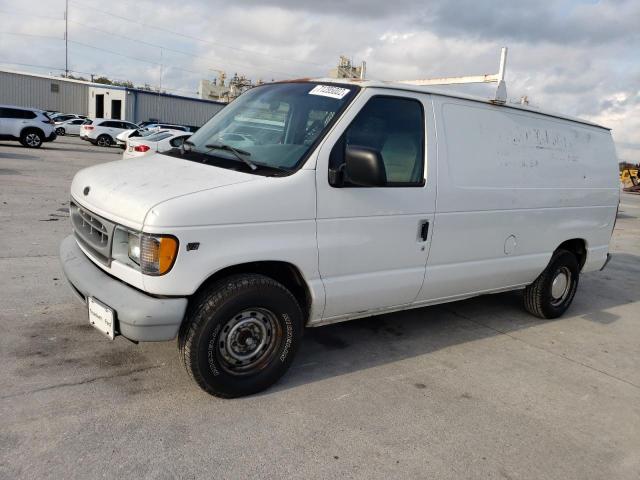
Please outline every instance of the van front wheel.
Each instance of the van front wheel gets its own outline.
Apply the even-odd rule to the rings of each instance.
[[[297,300],[283,285],[268,277],[254,274],[234,275],[213,284],[195,297],[180,331],[178,342],[181,357],[188,372],[200,387],[209,393],[221,397],[230,398],[253,394],[263,390],[275,383],[289,368],[299,344],[303,325],[303,315]]]
[[[554,253],[548,266],[533,283],[525,288],[524,295],[524,305],[526,310],[532,314],[544,319],[551,319],[559,317],[568,309],[574,298],[579,283],[579,266],[575,255],[567,250],[559,250]]]

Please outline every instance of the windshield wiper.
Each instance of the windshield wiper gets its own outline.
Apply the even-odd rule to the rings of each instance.
[[[252,170],[256,170],[259,168],[252,162],[247,158],[252,153],[241,150],[239,150],[229,145],[221,143],[214,144],[208,144],[204,146],[211,150],[215,149],[227,151],[233,154],[237,158],[249,166]]]
[[[288,174],[292,173],[292,170],[288,168],[272,165],[267,165],[260,163],[254,163],[245,157],[251,155],[251,153],[246,151],[235,148],[225,144],[210,144],[204,146],[211,150],[216,149],[220,149],[231,152],[235,156],[247,164],[254,170],[262,168]],[[180,151],[182,155],[192,152],[198,153],[206,155],[207,152],[200,153],[198,150],[194,151],[195,144],[189,140],[185,140],[180,147]]]

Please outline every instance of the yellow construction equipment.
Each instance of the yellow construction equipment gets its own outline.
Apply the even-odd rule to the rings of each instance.
[[[636,185],[640,182],[639,169],[635,168],[624,168],[620,173],[620,180],[624,187],[628,187]]]

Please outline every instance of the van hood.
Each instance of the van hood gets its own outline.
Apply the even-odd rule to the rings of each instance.
[[[139,158],[109,162],[84,169],[75,175],[71,188],[71,195],[76,202],[104,218],[135,229],[141,229],[147,214],[153,206],[170,199],[193,193],[255,180],[261,178],[254,175],[226,169],[160,154],[155,154]]]

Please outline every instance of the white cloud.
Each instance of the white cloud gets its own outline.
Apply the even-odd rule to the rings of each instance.
[[[507,81],[510,97],[527,96],[540,107],[595,120],[613,128],[621,158],[640,161],[640,117],[638,93],[640,82],[640,3],[636,0],[615,0],[596,2],[581,0],[518,1],[496,0],[479,8],[476,0],[397,0],[393,2],[374,0],[246,0],[242,2],[224,2],[205,0],[122,0],[118,2],[100,2],[96,0],[70,0],[70,39],[147,61],[129,59],[72,43],[70,47],[71,70],[104,74],[114,78],[158,85],[160,74],[159,61],[163,62],[163,86],[194,93],[200,78],[217,76],[216,69],[265,79],[325,75],[341,54],[366,62],[370,78],[399,79],[495,72],[500,48],[503,44],[510,47]],[[64,68],[63,0],[26,0],[18,4],[9,0],[0,0],[0,17],[5,31],[55,37],[48,39],[0,34],[0,64],[13,62]],[[134,40],[106,35],[101,30],[127,36]],[[166,46],[160,56],[160,49],[135,40]],[[195,58],[172,50],[188,52],[199,57]],[[93,9],[103,10],[117,16],[105,15]],[[489,89],[471,89],[489,94]],[[118,17],[133,18],[131,23]]]

